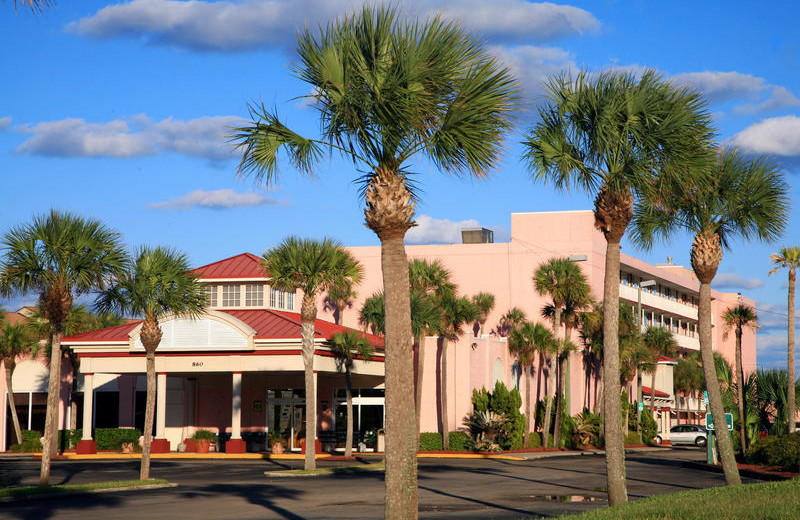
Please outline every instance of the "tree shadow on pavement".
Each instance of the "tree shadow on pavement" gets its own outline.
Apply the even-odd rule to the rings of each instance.
[[[80,494],[58,495],[46,497],[41,496],[7,502],[0,505],[0,518],[17,518],[23,520],[46,520],[52,518],[59,518],[66,510],[74,510],[85,511],[98,507],[112,507],[119,506],[122,502],[122,497],[112,494]]]
[[[234,484],[214,484],[202,487],[200,491],[181,493],[185,497],[190,498],[223,494],[230,496],[237,496],[254,505],[260,506],[273,512],[288,520],[307,520],[306,518],[291,511],[279,505],[273,499],[277,497],[286,500],[299,500],[305,492],[272,485],[256,484],[249,485],[245,484],[240,485]]]

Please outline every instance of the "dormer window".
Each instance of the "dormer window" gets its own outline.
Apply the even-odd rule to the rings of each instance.
[[[226,308],[235,307],[241,307],[241,299],[240,284],[222,284],[222,307]]]
[[[264,285],[251,283],[245,285],[245,306],[250,307],[262,307],[264,299]]]
[[[225,309],[242,308],[270,308],[294,311],[295,293],[273,289],[262,282],[244,282],[207,283],[205,288],[206,292],[206,303],[209,308]],[[265,292],[269,288],[268,303]]]
[[[277,309],[294,310],[294,292],[288,292],[279,290],[275,288],[270,288],[270,307]]]

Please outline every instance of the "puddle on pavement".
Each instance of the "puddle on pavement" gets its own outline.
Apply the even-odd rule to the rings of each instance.
[[[530,498],[540,501],[557,502],[590,502],[603,501],[604,499],[596,496],[578,495],[531,495]]]

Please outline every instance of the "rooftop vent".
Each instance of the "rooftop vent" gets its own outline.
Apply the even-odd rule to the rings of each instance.
[[[494,243],[493,231],[486,228],[469,228],[461,230],[462,240],[462,244]]]

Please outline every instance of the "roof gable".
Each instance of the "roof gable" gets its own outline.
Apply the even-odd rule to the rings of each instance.
[[[243,253],[209,264],[196,268],[192,272],[202,279],[227,279],[256,278],[267,279],[268,277],[261,264],[261,259],[257,256],[250,253]]]

